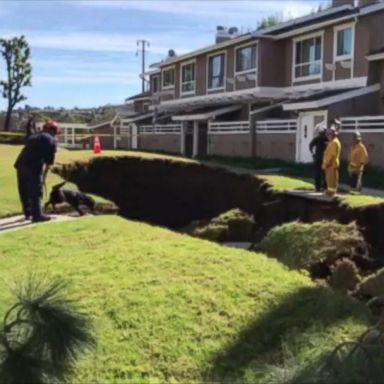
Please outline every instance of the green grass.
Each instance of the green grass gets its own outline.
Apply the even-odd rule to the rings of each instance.
[[[270,184],[273,191],[277,192],[281,192],[285,190],[314,190],[313,179],[313,169],[312,164],[295,163],[276,159],[265,159],[257,158],[253,159],[213,156],[202,159],[205,161],[221,164],[230,167],[241,168],[250,172],[253,171],[263,171],[258,177],[265,179]],[[365,195],[348,195],[344,194],[339,196],[340,201],[345,205],[351,208],[362,208],[373,205],[384,204],[384,198],[376,197]],[[381,167],[367,166],[364,175],[364,186],[372,188],[384,189],[384,171]],[[343,162],[340,172],[340,177],[341,183],[348,184],[347,166]],[[270,170],[268,169],[278,170],[277,174],[264,174],[263,170]]]
[[[21,150],[22,146],[0,144],[0,217],[4,217],[21,213],[21,208],[17,191],[16,174],[13,164]],[[59,149],[56,158],[56,164],[72,162],[73,161],[86,161],[95,156],[91,150],[71,151],[63,149]],[[119,151],[103,151],[102,156],[139,156],[147,158],[173,158],[172,156],[167,156],[147,153]],[[47,188],[49,193],[52,186],[63,180],[57,175],[50,173],[47,179]],[[99,197],[95,196],[96,202],[102,204],[108,204],[106,200]],[[74,188],[76,187],[68,182],[67,188]],[[174,158],[179,161],[189,161],[178,158]]]
[[[205,381],[255,383],[270,383],[275,368],[283,366],[287,349],[293,354],[297,371],[302,370],[340,342],[355,337],[368,325],[368,316],[363,306],[349,298],[340,296],[322,287],[317,286],[301,273],[289,271],[279,263],[262,255],[228,248],[144,224],[130,222],[114,216],[99,216],[35,227],[1,235],[0,248],[0,281],[5,285],[23,277],[29,271],[71,279],[71,298],[78,300],[81,309],[93,319],[98,345],[96,350],[87,354],[80,362],[73,383],[201,382]],[[4,313],[11,300],[7,289],[0,289],[0,314]]]
[[[260,175],[259,177],[267,182],[271,187],[273,191],[278,192],[282,192],[288,190],[313,190],[314,188],[312,183],[302,180],[290,177],[278,175]]]

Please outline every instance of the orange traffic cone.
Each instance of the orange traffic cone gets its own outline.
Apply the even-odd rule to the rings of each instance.
[[[100,141],[98,136],[95,136],[94,139],[93,148],[94,154],[98,154],[101,153],[101,146]]]

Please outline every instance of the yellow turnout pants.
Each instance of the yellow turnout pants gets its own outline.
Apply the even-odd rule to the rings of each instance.
[[[337,192],[338,187],[339,183],[339,169],[337,168],[326,168],[325,171],[325,177],[327,185],[326,195],[330,196],[334,196]]]

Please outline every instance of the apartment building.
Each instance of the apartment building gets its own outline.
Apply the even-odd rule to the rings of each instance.
[[[384,87],[384,3],[380,0],[334,0],[332,6],[327,10],[279,24],[272,27],[240,35],[237,29],[218,27],[215,44],[178,56],[172,50],[165,61],[154,64],[147,74],[150,86],[146,113],[152,121],[135,127],[138,138],[134,147],[179,153],[189,156],[201,156],[209,154],[279,158],[304,162],[311,161],[308,145],[318,126],[335,117],[342,118],[343,126],[341,137],[347,144],[352,131],[358,127],[366,137],[373,161],[381,164],[380,155],[384,149],[384,115],[383,91]]]

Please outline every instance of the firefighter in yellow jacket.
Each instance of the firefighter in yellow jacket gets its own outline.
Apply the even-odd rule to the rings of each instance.
[[[351,191],[361,191],[362,185],[362,178],[364,167],[368,161],[368,154],[365,146],[362,142],[362,138],[360,132],[356,131],[353,136],[353,140],[351,148],[349,153],[348,160],[348,171],[350,179],[350,183]]]
[[[338,133],[335,125],[331,125],[331,127],[327,131],[327,135],[329,142],[326,149],[324,153],[322,168],[325,172],[325,177],[327,185],[327,189],[325,193],[328,196],[334,196],[337,192],[339,181],[339,172],[340,160],[341,146],[340,142],[338,138]]]

